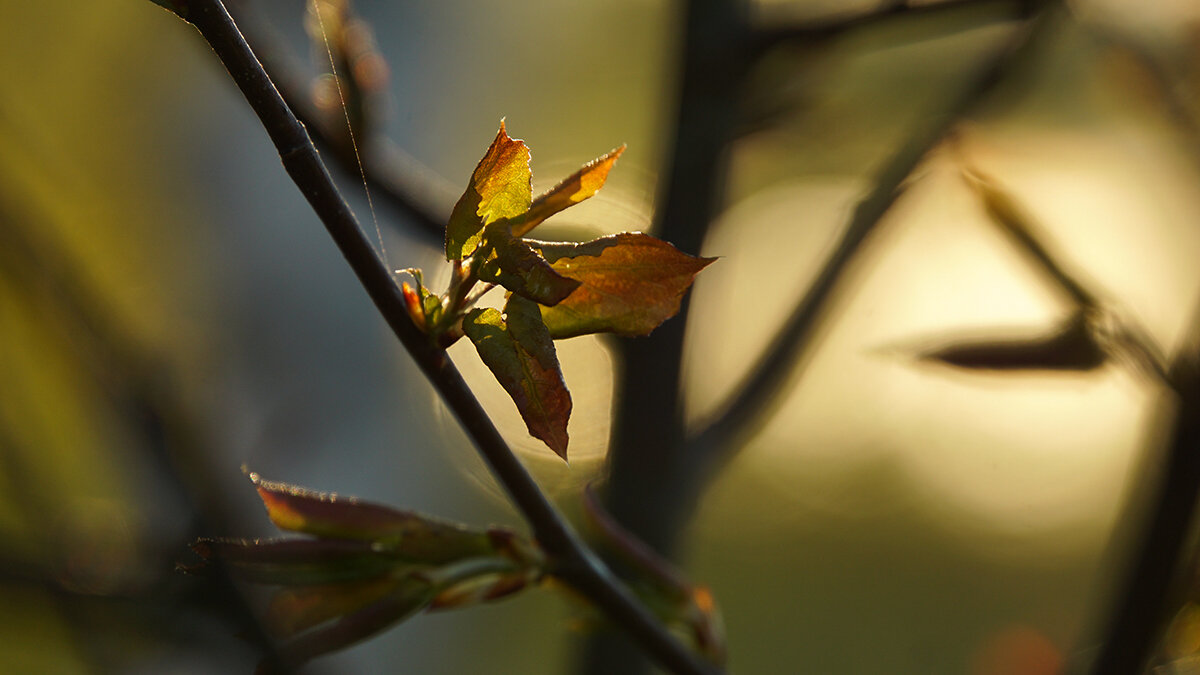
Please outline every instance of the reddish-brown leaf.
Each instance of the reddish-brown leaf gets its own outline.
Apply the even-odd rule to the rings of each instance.
[[[401,585],[415,583],[406,579],[388,576],[351,583],[330,584],[283,589],[272,595],[266,613],[266,623],[275,637],[285,639],[336,618],[353,613],[387,596],[398,589]]]
[[[670,244],[643,233],[622,233],[579,244],[531,242],[560,275],[579,281],[582,285],[557,305],[541,307],[542,316],[553,338],[558,339],[592,333],[609,332],[630,336],[647,335],[663,322],[678,312],[683,295],[690,287],[696,274],[716,259],[696,257],[681,252]]]
[[[415,579],[407,579],[388,595],[349,614],[330,624],[305,633],[279,647],[279,654],[285,665],[294,668],[318,656],[339,650],[372,636],[424,609],[432,600],[436,592],[430,585]]]
[[[496,309],[474,309],[463,320],[463,331],[474,344],[481,358],[516,404],[530,434],[541,440],[565,460],[568,441],[567,425],[572,405],[570,395],[563,380],[551,337],[541,319],[537,304],[520,296],[514,295],[509,298],[503,317]]]
[[[329,493],[319,493],[295,486],[261,480],[257,474],[250,474],[272,521],[280,528],[335,539],[352,539],[373,541],[393,555],[418,562],[438,563],[474,555],[487,555],[496,552],[487,533],[466,528],[459,525],[413,512],[402,511]]]

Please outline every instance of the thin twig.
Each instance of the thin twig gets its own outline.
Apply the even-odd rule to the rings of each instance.
[[[1017,201],[1010,196],[995,179],[964,163],[963,176],[981,200],[992,221],[1037,268],[1071,298],[1079,315],[1084,318],[1097,344],[1101,345],[1110,356],[1123,357],[1142,371],[1151,375],[1167,386],[1173,386],[1165,355],[1143,326],[1108,302],[1101,299],[1100,294],[1088,288],[1089,284],[1061,263],[1058,256],[1051,253],[1035,232],[1034,220]]]
[[[303,68],[282,39],[251,5],[231,2],[228,9],[248,42],[255,45],[255,53],[289,107],[305,126],[313,140],[330,151],[340,168],[355,179],[365,178],[371,193],[409,218],[415,226],[414,231],[437,243],[441,241],[455,195],[433,171],[398,149],[387,138],[362,137],[361,172],[354,153],[345,151],[345,124],[343,118],[333,118],[321,114],[308,93],[308,78]]]
[[[817,319],[824,311],[842,274],[876,226],[902,193],[905,181],[932,148],[942,141],[958,121],[1022,63],[1051,25],[1058,4],[1052,3],[1037,16],[1021,25],[1003,50],[962,87],[958,94],[939,110],[928,116],[922,128],[915,130],[903,147],[888,161],[877,177],[870,193],[857,207],[835,250],[813,283],[749,373],[736,388],[718,416],[707,426],[696,433],[691,442],[700,470],[711,470],[713,464],[736,450],[738,440],[773,409],[772,402],[785,383],[792,377],[810,349]]]
[[[287,171],[315,211],[386,322],[451,409],[528,522],[541,546],[555,560],[554,574],[587,597],[664,666],[677,673],[715,673],[719,671],[685,648],[649,613],[588,548],[554,508],[508,446],[444,351],[437,348],[409,319],[401,291],[378,258],[346,202],[339,193],[304,128],[277,91],[220,0],[171,0],[180,16],[194,25],[214,50],[258,116],[279,153]]]
[[[965,27],[978,27],[975,13],[982,10],[1000,10],[993,20],[1015,20],[1028,18],[1042,5],[1046,4],[1045,0],[945,0],[941,2],[911,5],[906,2],[897,2],[875,10],[850,16],[806,21],[798,24],[783,23],[757,29],[749,46],[752,56],[756,57],[774,48],[787,44],[811,45],[835,39],[864,30],[890,25],[903,21],[919,26],[929,25],[939,35],[946,33],[946,27],[934,25],[927,19],[946,16],[961,16],[970,21]]]

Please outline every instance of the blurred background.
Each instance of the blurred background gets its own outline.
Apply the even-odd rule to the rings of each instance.
[[[261,127],[196,31],[150,2],[49,0],[0,6],[0,545],[0,673],[250,673],[259,655],[246,633],[254,602],[174,572],[195,536],[274,536],[243,471],[472,523],[524,527],[456,424],[387,329],[281,166]],[[917,360],[922,349],[956,339],[1045,333],[1071,313],[1063,295],[997,230],[960,174],[965,162],[995,178],[1033,216],[1057,259],[1173,355],[1187,348],[1200,302],[1200,137],[1200,8],[1188,0],[1134,3],[1095,0],[1072,3],[1073,14],[923,162],[838,289],[804,369],[775,400],[770,416],[707,487],[680,557],[691,578],[712,588],[724,612],[732,673],[1048,675],[1082,649],[1102,618],[1140,478],[1161,452],[1172,406],[1161,385],[1120,361],[1083,371],[1001,374],[954,369]],[[539,238],[582,237],[650,227],[674,118],[681,4],[654,0],[415,3],[358,0],[388,70],[379,127],[431,184],[433,204],[451,204],[503,119],[532,148],[535,193],[621,142],[629,145],[601,194],[539,229]],[[722,257],[697,280],[687,327],[685,391],[689,424],[712,418],[816,274],[885,157],[1011,34],[1000,2],[961,11],[873,24],[818,45],[784,44],[762,58],[740,96],[754,125],[731,146],[725,208],[698,253]],[[530,592],[488,607],[418,617],[360,646],[313,662],[306,673],[571,673],[582,637],[569,626],[577,607],[552,592]],[[572,514],[582,486],[602,475],[617,383],[609,343],[589,337],[560,342],[560,358],[575,401],[569,466],[528,438],[511,404],[467,346],[450,351],[537,479]],[[424,267],[434,288],[442,287],[440,242],[376,196],[373,206],[392,267]],[[301,0],[256,0],[239,4],[314,76],[318,70]],[[756,22],[787,24],[875,10],[878,2],[756,2]],[[373,216],[356,175],[337,176],[364,223]]]

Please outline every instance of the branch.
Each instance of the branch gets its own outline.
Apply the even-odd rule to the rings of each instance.
[[[1180,564],[1184,547],[1192,528],[1200,490],[1200,367],[1200,356],[1193,349],[1172,370],[1172,378],[1178,401],[1172,435],[1165,462],[1157,476],[1153,502],[1140,543],[1119,580],[1103,634],[1103,642],[1090,675],[1124,675],[1142,672],[1162,632],[1172,598],[1181,587],[1186,568]]]
[[[420,367],[464,427],[488,465],[528,521],[542,548],[555,559],[554,574],[592,601],[666,667],[677,673],[709,674],[719,672],[682,646],[634,597],[596,557],[548,501],[522,464],[518,461],[444,351],[433,345],[408,317],[402,293],[376,255],[350,209],[337,190],[306,131],[275,88],[220,0],[159,0],[199,30],[229,72],[266,129],[287,170],[324,225],[387,324]]]
[[[95,292],[95,285],[80,274],[81,266],[64,254],[61,245],[42,236],[48,229],[40,211],[19,194],[9,195],[6,182],[0,181],[0,258],[0,275],[29,294],[28,302],[33,303],[55,323],[58,331],[73,338],[71,354],[99,385],[118,415],[141,436],[146,457],[166,480],[159,485],[176,493],[188,506],[189,533],[204,529],[223,529],[235,516],[218,498],[217,479],[206,459],[212,455],[201,440],[198,424],[168,379],[174,369],[111,318],[106,301]],[[241,634],[264,653],[266,663],[280,664],[273,641],[225,568],[219,567],[208,593],[201,599],[219,606]],[[30,450],[18,451],[18,442],[0,427],[0,456],[7,490],[27,490],[32,484],[19,458],[39,454]],[[5,582],[22,578],[56,595],[70,593],[33,563],[0,557],[0,576]],[[29,505],[37,513],[39,500],[31,494],[22,494],[14,502]]]
[[[1113,50],[1127,55],[1142,71],[1148,78],[1169,118],[1180,134],[1193,162],[1200,167],[1200,103],[1193,103],[1180,85],[1178,73],[1172,73],[1173,65],[1168,60],[1158,55],[1134,38],[1109,27],[1094,25],[1088,25],[1092,32],[1101,42]]]
[[[1056,3],[1051,3],[1037,16],[1019,27],[1007,46],[983,68],[940,110],[927,117],[924,127],[914,131],[905,145],[885,164],[868,195],[857,207],[835,250],[805,295],[715,419],[692,437],[693,455],[704,470],[710,470],[723,454],[735,453],[738,440],[773,409],[772,402],[809,352],[817,319],[823,312],[842,274],[876,226],[902,193],[905,181],[932,148],[942,141],[960,119],[1023,62],[1047,31],[1058,8]]]
[[[980,27],[980,22],[976,17],[977,11],[989,10],[998,12],[990,21],[1008,21],[1030,18],[1039,7],[1047,4],[1046,0],[945,0],[941,2],[913,6],[905,2],[893,3],[872,11],[851,16],[822,19],[795,24],[774,25],[757,29],[749,48],[754,57],[780,46],[792,43],[807,45],[833,40],[863,30],[909,21],[922,28],[926,27],[936,35],[943,35],[951,30],[964,30]],[[935,17],[963,18],[965,23],[949,28],[927,20]]]
[[[1088,288],[1088,284],[1060,263],[1035,234],[1036,228],[1034,221],[994,178],[962,161],[964,179],[980,199],[991,220],[1014,245],[1024,255],[1072,300],[1077,314],[1086,320],[1087,327],[1095,340],[1110,356],[1123,357],[1142,371],[1155,377],[1165,385],[1175,387],[1164,354],[1143,326],[1101,298],[1100,294]]]
[[[387,138],[359,138],[361,153],[358,157],[347,149],[348,140],[344,117],[323,115],[308,94],[308,78],[303,68],[282,39],[252,6],[237,1],[230,10],[247,42],[255,45],[255,53],[287,104],[315,141],[329,150],[341,169],[355,180],[364,179],[372,195],[389,204],[414,222],[415,231],[439,243],[444,235],[444,227],[456,196],[433,171],[394,146]],[[358,162],[361,157],[361,172]]]

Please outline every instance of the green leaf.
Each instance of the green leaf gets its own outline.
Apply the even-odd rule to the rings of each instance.
[[[273,523],[282,529],[306,533],[321,537],[370,541],[376,543],[376,548],[409,560],[434,564],[477,555],[487,555],[497,552],[488,533],[463,527],[459,525],[414,512],[402,511],[328,493],[319,493],[295,486],[261,480],[257,474],[250,474],[253,481]]]
[[[681,252],[670,244],[643,233],[622,233],[579,244],[531,242],[559,274],[580,281],[582,285],[556,306],[542,306],[542,316],[553,338],[558,339],[599,332],[611,332],[628,336],[647,335],[663,322],[678,312],[683,295],[690,287],[696,274],[716,259],[696,257]]]
[[[549,217],[596,194],[604,184],[608,174],[615,162],[627,147],[623,145],[593,160],[551,189],[534,200],[529,210],[513,227],[514,234],[519,237],[523,236]]]
[[[531,435],[539,439],[565,460],[568,441],[567,425],[572,405],[569,393],[563,380],[551,337],[542,321],[537,304],[518,295],[509,297],[503,317],[496,309],[473,309],[463,320],[463,331],[476,347],[481,358],[513,400]]]
[[[461,260],[472,253],[479,245],[484,225],[502,218],[513,218],[526,212],[530,207],[532,196],[531,188],[530,151],[522,141],[512,139],[507,135],[505,125],[502,120],[497,136],[473,172],[469,185],[454,207],[446,231],[446,260]]]
[[[201,539],[192,544],[192,550],[206,560],[221,559],[238,577],[253,583],[284,585],[301,585],[324,584],[377,577],[403,569],[417,569],[421,568],[387,553],[376,550],[371,542],[348,540],[304,540],[300,539],[260,541],[221,539]]]
[[[494,257],[490,257],[480,268],[479,276],[481,280],[498,283],[513,292],[544,305],[556,305],[581,285],[579,281],[565,277],[556,272],[546,260],[525,241],[514,236],[506,219],[491,224],[485,229],[488,245],[493,247]]]

